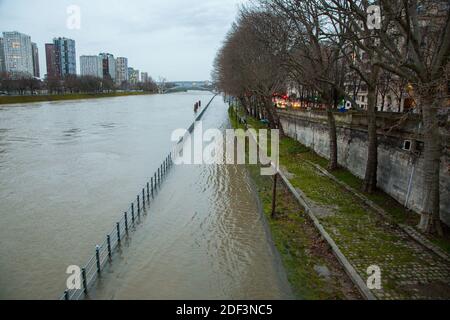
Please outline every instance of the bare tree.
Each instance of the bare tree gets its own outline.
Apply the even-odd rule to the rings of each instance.
[[[424,179],[423,190],[425,198],[419,227],[422,231],[442,233],[440,218],[440,201],[439,180],[440,160],[442,152],[442,146],[438,119],[440,113],[448,113],[448,102],[444,96],[444,78],[445,68],[449,65],[450,45],[450,25],[449,4],[447,0],[408,0],[398,1],[380,0],[376,1],[350,0],[343,1],[337,0],[324,1],[335,13],[344,14],[350,18],[348,21],[361,21],[365,24],[352,23],[355,33],[361,37],[357,43],[360,48],[376,58],[375,64],[386,70],[410,82],[414,89],[422,116],[423,123],[424,153]],[[369,43],[376,45],[368,46],[361,36],[365,34],[363,29],[368,17],[368,6],[376,4],[381,9],[382,19],[382,29],[374,29]]]
[[[312,100],[313,106],[318,102],[326,105],[329,133],[330,155],[329,169],[334,171],[338,166],[336,125],[332,109],[337,109],[339,102],[342,98],[352,101],[353,105],[357,107],[354,99],[345,92],[345,75],[348,67],[341,50],[342,45],[341,26],[328,17],[327,13],[317,0],[298,1],[294,0],[260,0],[261,5],[268,11],[280,16],[287,35],[278,38],[288,42],[284,45],[277,44],[279,48],[284,48],[284,66],[291,79],[299,86],[304,87],[309,91],[318,93],[319,99]],[[276,39],[281,32],[277,30],[270,39]]]
[[[159,76],[158,81],[159,93],[164,93],[166,89],[166,85],[167,79],[161,76]]]
[[[272,100],[274,93],[281,91],[285,89],[285,78],[281,67],[280,69],[281,58],[277,51],[269,50],[259,38],[255,35],[259,29],[266,23],[265,16],[259,11],[242,10],[237,22],[233,25],[221,50],[216,58],[213,78],[219,89],[227,93],[238,97],[243,104],[247,107],[256,103],[257,109],[253,106],[249,109],[256,115],[262,114],[267,115],[271,128],[278,129],[283,133],[278,116],[275,110]]]

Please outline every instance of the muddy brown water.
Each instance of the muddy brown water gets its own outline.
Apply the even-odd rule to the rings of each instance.
[[[66,277],[65,270],[68,265],[83,265],[92,254],[95,243],[101,243],[122,213],[171,148],[170,134],[175,129],[188,127],[194,118],[191,106],[200,98],[205,106],[212,96],[207,93],[189,92],[180,94],[127,97],[0,107],[0,299],[56,299],[63,292]],[[274,248],[254,190],[244,167],[231,165],[185,165],[174,167],[145,217],[91,292],[90,299],[269,299],[292,298],[283,267]],[[225,129],[228,125],[226,104],[217,96],[203,118],[203,127]]]

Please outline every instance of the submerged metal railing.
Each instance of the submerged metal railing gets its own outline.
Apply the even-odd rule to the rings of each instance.
[[[147,212],[151,203],[160,189],[163,182],[174,164],[174,158],[182,151],[185,135],[177,143],[150,179],[142,190],[124,213],[121,218],[107,235],[102,244],[95,247],[95,253],[81,270],[81,289],[66,289],[59,300],[79,300],[87,297],[90,290],[101,275],[102,272],[118,251],[122,242],[127,239],[140,220]],[[216,94],[198,115],[185,134],[192,133],[195,127],[195,122],[200,119],[216,96]]]
[[[105,239],[102,244],[95,247],[95,253],[81,270],[81,276],[82,288],[78,289],[67,289],[60,300],[78,300],[86,296],[92,286],[101,274],[102,271],[115,254],[117,253],[122,241],[128,237],[144,214],[146,214],[151,202],[155,197],[173,164],[172,151],[164,160],[151,179],[146,184],[142,191],[131,204],[127,211],[124,212],[121,218],[116,224],[114,228],[107,234]]]

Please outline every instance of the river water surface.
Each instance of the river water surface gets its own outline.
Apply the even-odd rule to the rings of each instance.
[[[201,99],[204,106],[212,97],[209,93],[191,92],[181,94],[123,97],[119,98],[32,104],[0,108],[0,299],[58,298],[64,289],[67,265],[83,265],[92,254],[95,244],[103,242],[104,237],[155,170],[172,146],[170,135],[174,129],[188,127],[194,118],[192,107],[194,102]],[[244,168],[239,166],[193,165],[177,166],[172,170],[142,223],[133,234],[91,295],[92,299],[250,299],[289,298],[291,294],[284,272],[273,246],[248,176]],[[204,116],[203,126],[223,129],[228,126],[226,104],[217,96]]]

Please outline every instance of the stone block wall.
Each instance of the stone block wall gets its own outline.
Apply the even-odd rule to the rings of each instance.
[[[422,189],[423,183],[423,144],[420,131],[419,118],[415,116],[410,116],[405,119],[404,115],[384,113],[377,118],[379,139],[378,156],[378,187],[394,198],[403,205],[416,212],[420,212],[423,207],[424,193]],[[337,129],[338,145],[338,163],[360,178],[364,179],[367,156],[367,122],[364,114],[358,113],[335,113]],[[280,110],[279,114],[285,134],[297,140],[303,144],[311,148],[318,154],[329,159],[329,139],[326,113],[320,111]],[[450,176],[447,150],[441,160],[441,176],[440,180],[441,200],[441,215],[444,222],[450,226]],[[417,153],[403,150],[404,140],[416,141]]]

